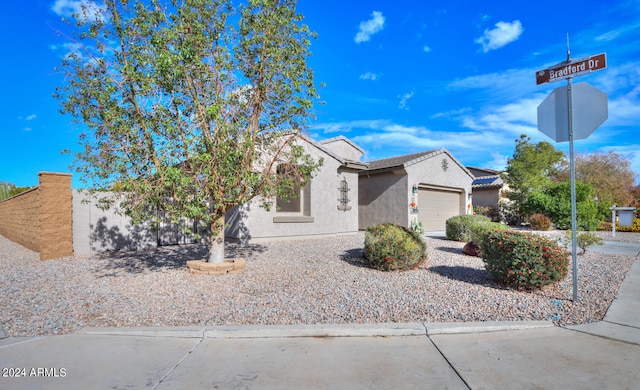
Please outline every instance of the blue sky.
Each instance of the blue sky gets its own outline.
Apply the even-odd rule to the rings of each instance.
[[[366,150],[364,161],[446,147],[462,164],[502,170],[514,150],[514,140],[524,132],[535,142],[547,140],[568,154],[568,143],[555,143],[537,130],[537,107],[552,90],[566,85],[565,81],[536,85],[535,73],[566,59],[568,33],[572,59],[603,53],[607,54],[607,68],[574,79],[574,83],[585,81],[609,95],[609,119],[587,139],[575,142],[577,153],[616,151],[627,157],[636,173],[640,173],[640,50],[640,0],[529,2],[453,0],[445,2],[409,1],[299,1],[298,8],[310,28],[318,33],[309,63],[314,68],[316,81],[327,84],[320,92],[324,104],[315,106],[317,119],[310,124],[309,135],[318,140],[344,135]],[[51,96],[64,77],[53,70],[68,51],[69,42],[55,31],[64,26],[60,19],[80,4],[78,0],[28,0],[7,2],[4,7],[6,16],[0,28],[5,46],[1,73],[4,97],[0,110],[2,131],[0,179],[22,186],[37,184],[37,173],[41,171],[69,172],[70,156],[60,154],[61,149],[76,147],[78,129],[73,127],[69,118],[58,113],[58,103]],[[74,186],[79,186],[79,179],[74,176]]]

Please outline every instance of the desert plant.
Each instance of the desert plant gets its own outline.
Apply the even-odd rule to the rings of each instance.
[[[568,252],[557,243],[554,239],[533,234],[510,231],[495,231],[485,234],[481,243],[482,256],[485,267],[498,282],[517,289],[532,290],[561,280],[567,275],[568,267]]]
[[[446,222],[446,236],[448,240],[461,241],[470,241],[470,226],[479,221],[483,221],[490,222],[489,218],[479,215],[459,215],[449,218]]]
[[[548,217],[543,214],[538,213],[534,213],[529,217],[529,221],[530,225],[533,230],[546,231],[551,228],[551,221]]]
[[[412,223],[411,229],[416,233],[420,235],[424,234],[425,230],[423,223],[418,221],[416,218]]]
[[[603,245],[603,240],[599,237],[592,233],[588,232],[584,232],[579,234],[578,232],[576,241],[578,247],[582,250],[577,255],[582,255],[586,253],[587,249],[595,245]],[[572,234],[571,230],[567,230],[565,237],[560,241],[568,247],[572,242]]]
[[[408,270],[416,267],[426,259],[426,244],[419,234],[412,230],[396,225],[388,223],[368,227],[365,233],[364,256],[370,266],[376,269],[385,271],[402,270]]]

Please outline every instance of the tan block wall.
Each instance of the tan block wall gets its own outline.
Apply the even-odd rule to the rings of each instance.
[[[47,173],[39,173],[40,208],[40,218],[41,232],[40,255],[42,260],[69,256],[73,255],[72,205],[71,175],[67,174]]]
[[[0,202],[0,234],[9,239],[33,251],[40,252],[40,202],[39,197],[40,193],[37,187],[35,188]]]
[[[72,204],[71,175],[59,173],[39,173],[39,186],[31,190],[0,202],[0,234],[11,240],[40,253],[41,260],[50,259],[73,255]]]

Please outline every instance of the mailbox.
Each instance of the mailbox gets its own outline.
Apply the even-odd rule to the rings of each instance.
[[[616,211],[618,215],[618,225],[628,227],[626,226],[631,226],[633,225],[633,221],[635,209],[634,207],[616,207]]]

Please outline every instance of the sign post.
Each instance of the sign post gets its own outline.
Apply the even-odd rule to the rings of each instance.
[[[574,140],[586,138],[608,118],[607,98],[605,93],[596,89],[585,83],[580,83],[575,86],[581,93],[577,96],[579,105],[574,108],[574,86],[572,82],[573,77],[588,73],[592,71],[606,68],[606,54],[602,53],[585,59],[571,60],[568,52],[566,61],[540,71],[536,72],[536,84],[540,84],[567,79],[567,86],[563,88],[557,88],[538,107],[538,126],[539,130],[553,139],[557,142],[569,141],[570,163],[571,213],[572,249],[573,301],[578,302],[577,265],[577,235],[576,228],[577,224],[575,174]],[[581,126],[574,133],[574,114],[575,110],[582,114],[578,119]],[[566,94],[566,103],[557,100],[556,97]],[[566,115],[567,121],[560,120]]]

